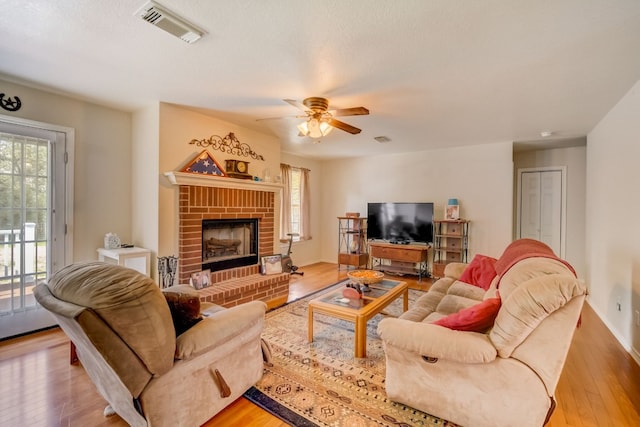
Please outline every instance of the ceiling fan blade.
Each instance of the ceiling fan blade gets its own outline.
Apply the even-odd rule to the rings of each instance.
[[[361,129],[357,128],[346,123],[335,119],[330,119],[328,122],[331,126],[352,134],[357,134],[361,132]]]
[[[309,116],[305,115],[291,115],[287,116],[271,117],[263,118],[259,118],[255,120],[257,121],[261,121],[276,120],[290,118],[306,118]]]
[[[300,102],[295,100],[289,99],[283,99],[283,101],[288,103],[293,106],[305,112],[309,110],[307,107]]]
[[[369,114],[369,110],[367,108],[363,107],[352,107],[354,108],[340,109],[330,112],[334,116],[342,116],[363,115],[367,115]]]

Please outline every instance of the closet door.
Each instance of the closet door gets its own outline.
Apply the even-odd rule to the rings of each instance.
[[[540,240],[550,246],[557,255],[564,256],[564,205],[564,175],[563,170],[558,169],[554,170],[521,170],[519,174],[519,184],[518,237]]]

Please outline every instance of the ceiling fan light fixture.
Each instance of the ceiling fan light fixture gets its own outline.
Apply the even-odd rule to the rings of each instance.
[[[300,132],[304,135],[313,138],[320,138],[327,135],[332,131],[333,127],[326,122],[320,119],[314,117],[310,117],[307,121],[300,123],[297,127]]]
[[[317,136],[313,136],[311,137],[318,138],[322,136],[326,136],[332,131],[333,127],[328,123],[324,121],[316,121],[319,123],[318,127],[319,135]],[[318,134],[314,132],[316,135]]]
[[[305,121],[297,125],[299,132],[299,136],[307,136],[316,139],[326,136],[335,128],[354,135],[360,133],[361,129],[339,120],[335,119],[336,116],[345,116],[368,115],[370,110],[362,106],[328,111],[329,102],[326,98],[316,97],[311,97],[303,99],[302,103],[291,99],[282,100],[303,111],[306,115]],[[257,119],[261,121],[267,119]],[[295,116],[298,117],[305,117],[305,116]]]
[[[308,126],[306,121],[297,125],[297,127],[301,135],[307,136],[309,132]]]

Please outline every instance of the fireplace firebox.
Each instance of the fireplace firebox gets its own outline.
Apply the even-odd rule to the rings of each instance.
[[[208,219],[202,220],[202,269],[210,269],[212,272],[232,268],[252,265],[258,262],[258,219],[247,218],[249,219]]]

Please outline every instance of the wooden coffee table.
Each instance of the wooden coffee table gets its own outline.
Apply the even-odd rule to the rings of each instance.
[[[322,295],[308,303],[308,341],[313,343],[313,332],[314,312],[353,322],[355,326],[355,357],[360,358],[366,357],[366,337],[367,321],[378,314],[398,297],[403,296],[403,311],[408,311],[408,286],[406,282],[383,279],[382,281],[376,284],[370,285],[371,292],[365,293],[363,299],[354,299],[344,300],[342,292],[346,286],[342,286],[338,289]]]

